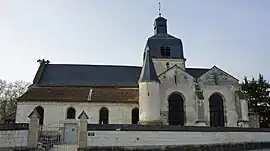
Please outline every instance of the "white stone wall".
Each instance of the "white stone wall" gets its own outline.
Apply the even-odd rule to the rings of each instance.
[[[185,69],[185,60],[181,59],[162,59],[158,58],[160,59],[153,59],[153,61],[156,71],[157,75],[158,75],[167,70],[167,65],[165,64],[169,63],[169,67],[168,65],[169,68],[175,65],[176,65],[181,68],[184,69]]]
[[[161,112],[161,119],[166,124],[168,112],[168,100],[169,96],[173,93],[177,93],[183,95],[185,105],[186,123],[185,125],[197,125],[196,122],[198,119],[198,114],[196,97],[195,90],[194,85],[195,87],[195,79],[183,70],[183,65],[179,67],[177,66],[167,71],[160,76],[161,83],[160,86],[160,90]],[[231,127],[237,127],[238,115],[236,109],[235,96],[235,92],[238,88],[237,80],[232,77],[226,73],[215,67],[208,72],[203,75],[198,81],[201,89],[203,90],[204,100],[202,100],[204,106],[205,116],[205,121],[209,123],[210,119],[209,104],[209,99],[212,94],[217,93],[223,97],[224,101],[224,113],[226,121],[226,126]],[[164,70],[166,71],[164,61],[156,60],[155,64],[157,69],[160,70],[162,65]],[[220,76],[219,80],[221,84],[215,85],[213,81],[213,75],[215,71]],[[176,64],[176,65],[184,63],[180,61],[176,62],[169,62],[173,65]],[[243,110],[247,110],[246,108]]]
[[[161,78],[160,91],[161,109],[161,113],[164,114],[168,113],[168,101],[169,97],[172,93],[176,93],[181,94],[184,100],[185,107],[186,121],[186,125],[194,125],[196,120],[197,120],[196,103],[196,98],[195,94],[194,87],[193,77],[192,77],[184,71],[176,66],[176,67],[170,70],[160,77]],[[165,122],[167,121],[166,117],[160,117],[164,119],[161,120]],[[176,79],[175,81],[175,77],[176,75]]]
[[[214,93],[219,93],[223,98],[225,116],[227,117],[227,121],[226,126],[231,127],[237,127],[237,123],[238,117],[236,110],[235,99],[235,92],[230,88],[233,88],[229,85],[209,85],[203,87],[204,98],[205,114],[207,121],[210,121],[210,115],[209,117],[210,112],[209,107],[209,100],[210,96]]]
[[[158,82],[143,82],[139,84],[139,120],[142,121],[156,121],[160,119],[160,109],[159,84]]]
[[[71,107],[71,106],[75,108],[76,112],[76,119],[77,119],[80,113],[84,110],[89,117],[88,122],[90,124],[98,124],[99,122],[99,111],[101,107],[107,107],[109,111],[109,124],[131,124],[132,110],[134,107],[138,107],[138,105],[136,104],[128,104],[106,103],[92,103],[84,102],[86,103],[80,102],[51,102],[53,101],[43,102],[33,101],[31,102],[19,102],[17,106],[16,124],[17,123],[29,123],[29,120],[28,115],[33,111],[35,107],[40,106],[44,107],[44,125],[58,124],[62,121],[66,120],[66,116],[67,108]]]
[[[186,120],[186,125],[196,125],[195,123],[198,118],[197,107],[196,98],[194,90],[194,87],[190,84],[173,84],[169,82],[165,83],[162,83],[160,88],[161,106],[161,112],[167,112],[168,110],[168,98],[171,93],[179,93],[183,95],[184,97],[185,104]],[[209,122],[210,118],[209,101],[210,96],[214,93],[218,93],[222,95],[224,100],[224,113],[227,118],[227,124],[225,124],[229,127],[236,127],[237,125],[238,116],[236,111],[235,100],[235,93],[230,88],[232,87],[228,86],[224,85],[224,86],[220,85],[214,86],[216,85],[210,85],[212,86],[207,86],[203,87],[204,101],[203,100],[204,106],[205,116],[205,120]]]
[[[269,142],[270,133],[264,132],[186,132],[182,131],[176,132],[170,131],[172,132],[150,131],[87,131],[95,136],[88,135],[87,145],[90,146],[148,146],[159,145],[157,146],[166,145],[184,145],[205,144],[229,143],[253,142]]]
[[[4,131],[0,131],[0,148],[9,147],[25,147],[27,146],[28,130],[6,130]]]

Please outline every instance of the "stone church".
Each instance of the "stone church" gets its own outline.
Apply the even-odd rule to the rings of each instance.
[[[167,21],[163,16],[158,16],[154,21],[154,34],[147,39],[143,55],[143,66],[90,65],[72,64],[53,64],[48,61],[42,60],[39,61],[40,65],[32,83],[27,92],[18,98],[18,103],[16,115],[16,123],[29,122],[29,115],[35,108],[40,116],[40,124],[43,125],[55,124],[67,120],[77,120],[79,115],[83,110],[89,116],[88,123],[93,124],[154,124],[177,125],[225,127],[246,127],[248,122],[248,110],[247,103],[241,92],[238,79],[216,66],[209,68],[190,68],[186,67],[182,40],[169,34],[167,30]]]

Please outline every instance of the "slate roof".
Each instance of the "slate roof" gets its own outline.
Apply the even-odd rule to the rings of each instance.
[[[211,69],[203,68],[186,68],[186,72],[188,73],[195,78],[198,78],[202,75],[210,70]]]
[[[90,86],[94,87],[113,86],[132,87],[136,86],[141,72],[141,67],[131,66],[124,66],[102,65],[83,65],[63,64],[47,64],[43,71],[42,75],[36,84],[40,85],[67,86]]]
[[[139,92],[138,89],[116,88],[100,88],[80,87],[39,87],[35,88],[31,88],[17,100],[22,101],[49,101],[70,102],[100,102],[106,103],[104,102],[117,103],[138,103],[139,96]]]
[[[38,87],[36,88],[31,88],[25,93],[20,97],[19,96],[18,101],[49,101],[47,100],[54,101],[60,101],[58,100],[65,101],[83,101],[87,100],[90,89],[91,88],[79,87]]]
[[[140,79],[139,77],[139,82],[150,82],[155,81],[160,82],[156,73],[155,69],[151,56],[149,49],[146,53],[146,57],[145,57],[143,66],[141,72]]]
[[[162,34],[156,34],[148,38],[146,45],[150,49],[152,58],[161,58],[178,59],[186,59],[184,58],[183,45],[181,39],[175,37],[169,34],[164,34],[160,33]],[[160,52],[160,47],[162,46],[170,46],[170,56],[162,56]]]
[[[181,40],[181,39],[175,37],[167,33],[167,20],[163,17],[160,16],[156,18],[154,22],[154,35],[148,38],[146,45],[146,47],[148,47],[150,49],[152,58],[161,58],[180,59],[185,59],[184,57],[183,48],[183,44]],[[160,52],[160,48],[165,46],[170,48],[170,55],[168,56],[162,56],[162,54]]]
[[[134,89],[112,88],[94,88],[91,97],[91,101],[98,102],[104,102],[127,103],[138,103],[139,99],[139,91],[138,89]]]
[[[95,87],[138,87],[138,82],[140,75],[142,67],[134,66],[124,66],[102,65],[84,65],[62,64],[46,64],[43,70],[38,70],[36,77],[40,77],[35,79],[34,84],[41,86],[64,86]],[[186,68],[186,72],[193,76],[193,77],[198,78],[203,74],[211,69],[190,68]]]

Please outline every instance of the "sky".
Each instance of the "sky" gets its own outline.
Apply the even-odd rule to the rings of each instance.
[[[270,57],[270,0],[264,0],[146,0],[37,0],[0,0],[0,79],[10,81],[21,80],[32,82],[39,65],[37,59],[46,59],[55,64],[61,63],[76,64],[97,64],[130,65],[141,66],[143,51],[147,38],[153,35],[153,24],[154,20],[158,15],[158,2],[161,2],[161,8],[162,16],[168,20],[168,33],[182,39],[184,47],[184,54],[187,59],[186,67],[195,67],[210,68],[215,65],[242,81],[244,76],[250,77],[256,77],[260,73],[264,75],[265,79],[270,80],[270,69],[268,64]]]

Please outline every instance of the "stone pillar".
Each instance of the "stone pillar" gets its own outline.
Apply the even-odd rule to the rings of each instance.
[[[38,143],[39,135],[39,127],[40,127],[39,123],[39,119],[40,117],[36,109],[34,109],[30,114],[28,117],[30,118],[29,128],[28,133],[28,137],[27,144],[28,148],[36,148]]]
[[[250,120],[249,119],[248,115],[249,117],[248,112],[248,105],[247,100],[241,99],[240,102],[241,106],[241,110],[242,120],[246,121]]]
[[[83,110],[82,112],[79,116],[78,118],[79,120],[79,136],[78,140],[79,142],[78,147],[79,145],[78,149],[79,147],[78,151],[82,151],[86,148],[87,148],[87,123],[88,125],[87,119],[89,119],[89,118],[85,112]]]
[[[205,113],[205,108],[203,91],[198,83],[194,85],[195,98],[196,102],[197,114],[196,126],[207,126],[207,120],[204,118],[206,118]]]
[[[207,126],[207,123],[205,119],[205,113],[204,104],[204,100],[197,100],[197,110],[198,118],[196,122],[196,126]]]
[[[238,126],[241,127],[249,127],[249,120],[248,109],[248,105],[247,100],[243,99],[240,99],[241,116],[241,120],[238,121]]]
[[[260,128],[259,119],[259,114],[258,114],[254,112],[249,112],[249,124],[251,128]]]

